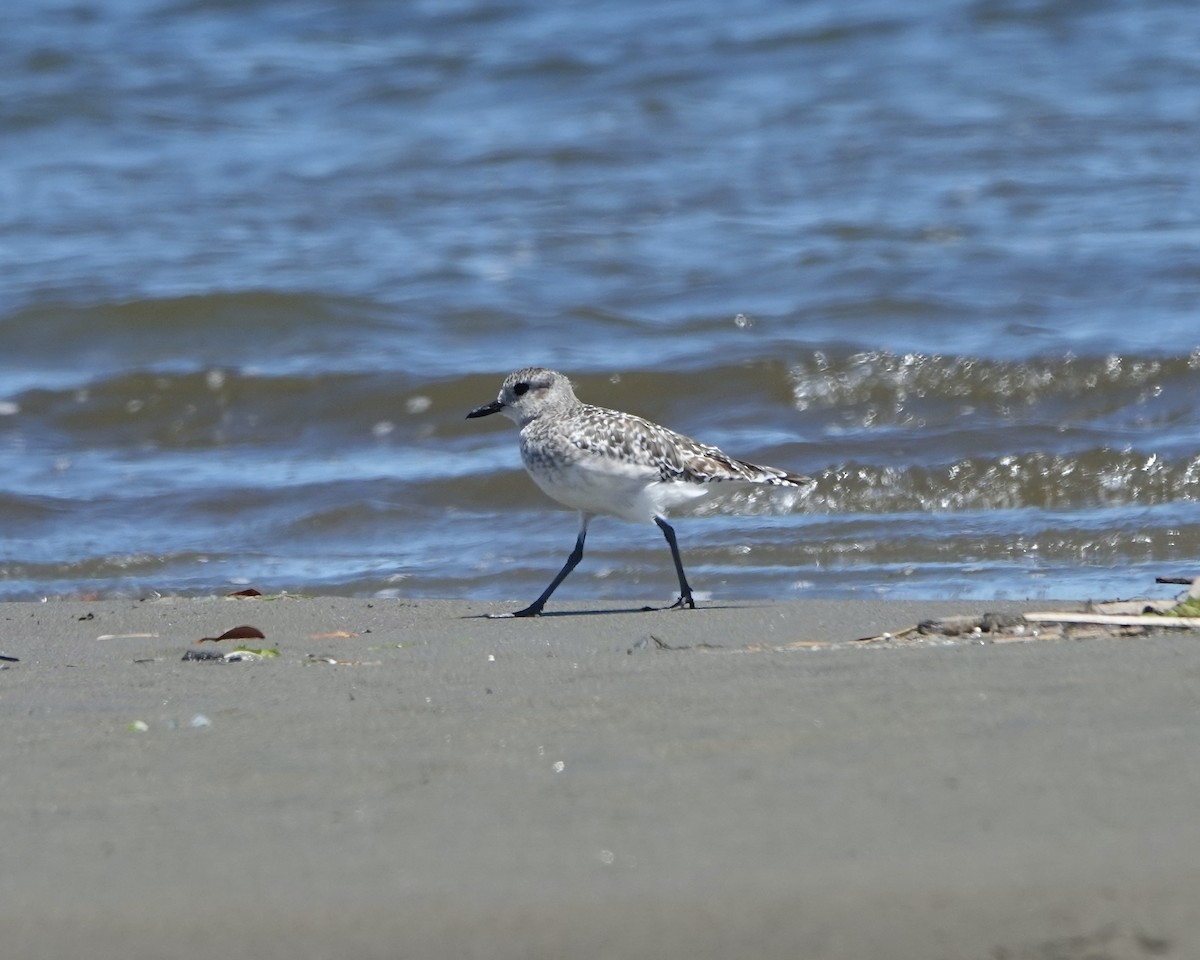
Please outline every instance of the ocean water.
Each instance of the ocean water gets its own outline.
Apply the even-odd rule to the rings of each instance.
[[[544,498],[522,471],[511,423],[463,418],[520,365],[548,365],[571,375],[583,399],[636,412],[746,458],[814,475],[816,492],[796,505],[750,498],[675,524],[694,588],[713,600],[846,596],[1042,598],[1155,594],[1154,576],[1200,576],[1200,17],[1184,0],[934,0],[928,3],[649,2],[180,0],[8,0],[0,23],[0,599],[270,591],[531,601],[573,546],[576,519]],[[555,597],[671,600],[675,578],[659,531],[604,518],[593,524],[584,561]]]

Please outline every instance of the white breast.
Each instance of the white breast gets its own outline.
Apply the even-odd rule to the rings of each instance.
[[[547,495],[566,506],[589,513],[611,515],[633,522],[651,522],[655,516],[667,513],[672,506],[706,496],[710,491],[702,484],[661,481],[657,472],[649,467],[586,454],[568,463],[561,463],[539,456],[525,456],[525,465],[532,478]]]

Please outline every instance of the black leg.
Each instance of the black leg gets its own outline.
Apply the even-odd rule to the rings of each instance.
[[[578,564],[582,558],[588,523],[592,517],[581,514],[580,525],[575,547],[562,568],[542,594],[531,604],[527,607],[511,614],[502,614],[496,616],[503,618],[513,617],[517,618],[539,616],[546,602],[556,589]]]
[[[690,587],[686,579],[674,531],[672,527],[659,517],[655,517],[655,522],[663,532],[671,551],[679,581],[680,595],[677,601],[671,607],[678,608],[686,607],[694,609],[695,605]]]

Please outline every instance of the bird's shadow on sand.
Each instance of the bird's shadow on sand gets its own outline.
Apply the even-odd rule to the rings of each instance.
[[[536,617],[521,618],[503,614],[492,613],[465,615],[461,619],[499,620],[503,621],[525,619],[548,619],[570,617],[604,616],[655,613],[696,613],[709,610],[739,609],[747,606],[747,604],[722,604],[706,603],[702,606],[697,606],[694,610],[669,606],[658,607],[650,606],[578,610],[566,610],[544,611]]]

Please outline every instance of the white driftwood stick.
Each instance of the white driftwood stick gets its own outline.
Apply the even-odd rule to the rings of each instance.
[[[1045,622],[1085,624],[1104,624],[1118,626],[1152,626],[1159,627],[1200,629],[1200,618],[1163,616],[1098,614],[1051,612],[1024,613],[1025,620],[1032,622]]]

